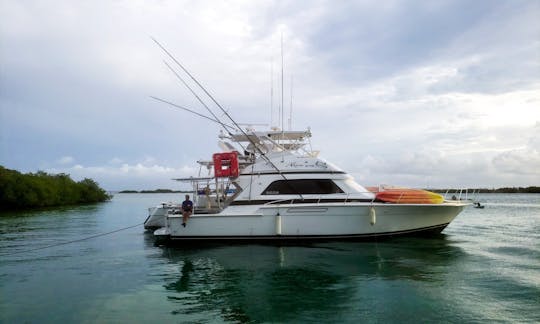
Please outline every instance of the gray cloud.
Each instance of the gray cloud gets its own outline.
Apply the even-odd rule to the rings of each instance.
[[[485,1],[439,1],[435,2],[415,1],[405,4],[391,1],[386,3],[346,2],[329,5],[320,19],[319,23],[310,34],[310,43],[317,53],[322,55],[335,71],[341,73],[336,77],[355,80],[369,80],[373,78],[390,76],[402,70],[422,64],[433,59],[440,50],[473,27],[493,11],[498,4]]]

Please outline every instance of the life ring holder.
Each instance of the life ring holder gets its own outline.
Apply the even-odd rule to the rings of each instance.
[[[232,152],[217,153],[213,154],[214,170],[214,176],[218,178],[227,177],[238,177],[239,173],[239,169],[238,152],[234,151]]]

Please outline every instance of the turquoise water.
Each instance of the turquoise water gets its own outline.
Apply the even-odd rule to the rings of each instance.
[[[165,194],[117,194],[111,202],[98,205],[55,210],[4,215],[0,218],[0,321],[5,323],[34,322],[44,323],[163,322],[190,323],[225,322],[229,323],[324,322],[356,323],[361,322],[424,322],[540,322],[540,194],[487,194],[479,196],[486,209],[467,208],[440,236],[430,238],[399,238],[378,242],[343,242],[280,246],[258,245],[222,245],[168,248],[154,246],[152,238],[139,226],[104,236],[43,249],[39,248],[95,235],[142,223],[146,216],[146,207],[181,197]]]

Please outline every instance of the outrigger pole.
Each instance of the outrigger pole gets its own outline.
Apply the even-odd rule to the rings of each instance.
[[[182,106],[175,104],[171,102],[154,96],[149,97],[153,99],[172,106],[186,111],[196,115],[214,122],[233,130],[235,129],[234,127],[227,124],[222,123],[219,121],[215,119],[205,115],[196,112],[192,110]]]
[[[227,129],[226,125],[221,121],[196,93],[184,80],[165,60],[164,63],[169,69],[189,90],[196,98],[210,113],[215,119],[216,121],[220,123],[223,128],[231,135],[232,135]]]
[[[160,43],[154,38],[150,36],[153,41],[187,74],[192,80],[214,103],[223,113],[234,125],[248,140],[261,155],[261,157],[269,163],[280,175],[284,180],[288,180],[278,167],[272,162],[258,146],[238,124],[229,114],[205,88],[175,57]],[[220,124],[224,125],[214,113],[205,105]],[[301,199],[304,199],[302,194],[297,192]],[[174,74],[179,77],[177,73]],[[295,191],[294,188],[290,187]],[[226,129],[225,126],[222,127]],[[232,134],[229,132],[230,136]]]
[[[151,37],[152,40],[178,65],[197,85],[216,105],[234,125],[236,129],[240,131],[260,153],[264,158],[268,162],[274,166],[279,173],[279,169],[267,158],[266,158],[265,154],[238,124],[228,113],[217,101],[206,89],[178,60],[162,45],[155,38]],[[212,113],[212,114],[219,122],[219,118]],[[174,74],[179,77],[177,73]],[[220,120],[220,124],[224,124],[221,122]],[[209,108],[205,105],[209,110]]]
[[[231,120],[235,127],[247,137],[249,138],[245,132],[228,113],[217,101],[206,89],[179,61],[163,46],[158,42],[155,38],[151,37],[154,42],[178,65],[199,87],[216,105],[225,115],[229,120]],[[259,151],[264,155],[264,154],[260,149]],[[254,142],[253,144],[256,146]]]

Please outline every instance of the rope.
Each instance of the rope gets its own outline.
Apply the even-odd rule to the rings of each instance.
[[[2,254],[2,256],[9,256],[18,254],[31,252],[59,246],[75,243],[95,238],[112,234],[129,229],[143,225],[145,223],[141,223],[134,225],[108,232],[94,235],[80,239],[64,242],[36,248],[25,250],[13,252],[5,254]]]

